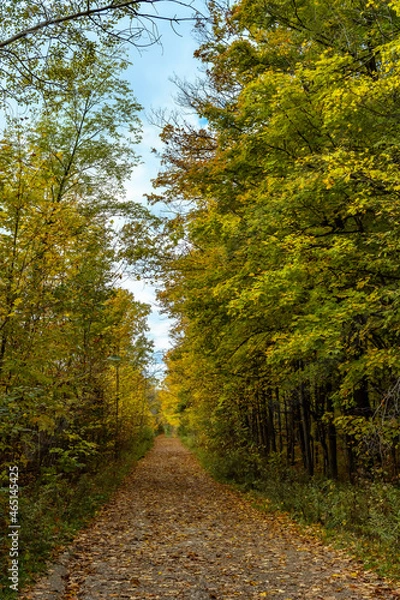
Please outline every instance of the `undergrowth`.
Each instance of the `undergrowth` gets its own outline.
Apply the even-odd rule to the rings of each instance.
[[[243,450],[225,451],[222,457],[215,452],[199,449],[190,438],[183,438],[183,443],[193,450],[204,467],[218,480],[225,483],[233,484],[242,491],[248,492],[258,508],[267,512],[276,511],[286,512],[299,523],[305,525],[318,524],[320,533],[324,540],[341,548],[345,548],[357,558],[362,560],[366,568],[372,568],[381,576],[400,581],[400,490],[399,486],[378,481],[360,481],[355,484],[345,483],[316,477],[309,480],[296,470],[287,468],[276,456],[267,462],[251,452]]]
[[[299,482],[268,477],[253,495],[257,498],[266,498],[261,507],[266,511],[277,510],[287,512],[299,522],[303,524],[321,524],[321,532],[324,539],[342,548],[348,548],[355,556],[363,561],[366,567],[375,569],[379,575],[400,580],[400,558],[398,550],[400,546],[400,489],[392,485],[375,482],[365,482],[351,485],[332,481],[314,480],[307,482]]]
[[[129,473],[136,461],[146,454],[153,442],[153,436],[150,430],[128,451],[124,452],[118,460],[107,459],[104,464],[99,464],[95,472],[87,472],[74,482],[61,475],[48,474],[35,484],[19,489],[19,522],[20,526],[19,543],[19,589],[27,584],[43,571],[51,558],[65,547],[79,530],[86,525],[99,509],[105,504],[120,485],[125,476]],[[9,570],[9,542],[6,534],[0,541],[0,597],[4,600],[15,599],[18,595],[10,589]],[[0,511],[7,514],[8,504],[8,489],[3,487],[0,502]]]

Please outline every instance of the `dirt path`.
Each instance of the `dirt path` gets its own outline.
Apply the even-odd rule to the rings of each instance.
[[[114,599],[145,600],[149,599],[210,600],[249,600],[263,598],[281,600],[366,600],[371,598],[398,599],[400,594],[390,590],[370,573],[363,572],[357,563],[311,539],[304,539],[288,519],[260,513],[233,491],[213,481],[178,440],[160,437],[152,450],[139,464],[113,499],[89,527],[78,536],[68,555],[64,555],[50,578],[46,578],[30,592],[22,595],[23,599],[91,600]]]

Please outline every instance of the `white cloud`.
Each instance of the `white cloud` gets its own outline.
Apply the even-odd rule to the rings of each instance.
[[[149,336],[154,342],[155,348],[156,350],[167,351],[171,346],[170,330],[171,324],[170,320],[165,317],[161,316],[158,312],[153,312],[149,319],[149,323],[151,327],[151,332]]]
[[[133,293],[136,300],[150,305],[151,309],[151,313],[149,316],[148,322],[150,329],[148,336],[154,343],[155,350],[164,352],[171,347],[171,341],[169,332],[172,322],[167,315],[161,313],[161,308],[157,300],[155,287],[149,283],[143,281],[139,281],[131,279],[126,279],[121,285],[126,289]]]

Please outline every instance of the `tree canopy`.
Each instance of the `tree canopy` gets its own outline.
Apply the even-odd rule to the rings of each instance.
[[[18,466],[25,502],[21,502],[21,519],[28,523],[33,513],[26,498],[36,498],[53,513],[47,499],[65,495],[109,461],[119,462],[141,444],[145,436],[150,437],[156,425],[154,413],[156,382],[152,373],[153,345],[148,336],[149,307],[120,286],[127,274],[126,243],[122,230],[140,222],[152,223],[150,212],[125,197],[124,184],[139,160],[134,148],[142,136],[138,102],[123,75],[128,61],[115,27],[120,19],[140,18],[137,3],[111,4],[72,2],[5,2],[0,7],[0,78],[2,90],[3,127],[0,136],[0,483],[0,528],[6,533],[9,515],[8,498],[8,466]],[[39,539],[30,539],[29,525],[21,537],[21,565],[41,552],[42,538],[56,533],[57,523],[46,530],[45,519],[41,513],[36,524]],[[0,538],[0,567],[6,574],[9,558],[8,537]],[[135,239],[137,251],[145,238]],[[77,14],[90,9],[91,14]]]
[[[79,0],[36,0],[32,2],[25,0],[4,0],[0,8],[0,76],[2,101],[8,102],[12,99],[30,103],[50,89],[59,88],[67,83],[59,80],[57,71],[62,63],[65,75],[69,63],[83,56],[93,55],[96,51],[107,54],[120,51],[123,46],[132,45],[139,49],[158,42],[159,36],[156,22],[167,21],[174,28],[181,22],[187,20],[194,21],[200,17],[199,11],[193,8],[194,0],[123,0],[108,2],[90,0],[83,2]]]
[[[206,80],[183,89],[183,101],[194,108],[205,124],[202,128],[171,123],[164,128],[164,168],[156,182],[166,203],[180,199],[185,209],[167,225],[171,236],[181,239],[166,264],[165,290],[160,295],[177,322],[176,345],[169,358],[170,377],[185,421],[207,444],[240,457],[239,466],[253,452],[258,457],[280,452],[289,464],[301,462],[310,476],[318,470],[334,477],[382,470],[388,478],[399,473],[399,407],[396,386],[400,375],[398,321],[399,240],[398,179],[398,62],[400,23],[400,4],[377,1],[346,2],[243,0],[226,9],[211,4],[213,24],[197,54],[206,67]]]

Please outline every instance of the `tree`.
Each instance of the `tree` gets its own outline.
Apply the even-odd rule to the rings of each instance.
[[[400,22],[396,7],[383,2],[360,2],[359,6],[341,0],[328,5],[315,2],[237,2],[230,11],[213,10],[214,28],[197,54],[207,65],[207,83],[187,89],[185,98],[207,122],[207,129],[196,131],[170,125],[165,128],[165,167],[156,184],[168,186],[164,199],[180,198],[188,207],[180,216],[183,242],[177,245],[178,254],[168,264],[168,279],[163,297],[172,314],[180,320],[180,347],[192,354],[191,370],[205,358],[219,381],[220,395],[214,395],[214,419],[233,417],[231,431],[241,431],[232,447],[255,444],[260,452],[272,452],[279,440],[285,442],[288,462],[300,460],[310,476],[319,468],[336,477],[339,453],[341,473],[346,460],[349,474],[380,466],[378,456],[363,457],[358,442],[366,436],[375,410],[399,376],[397,326],[397,304],[394,298],[398,277],[398,194],[396,186],[398,128],[394,120],[397,113],[397,58]],[[398,467],[396,442],[390,459],[394,473]]]
[[[121,355],[129,354],[129,363],[138,377],[142,373],[152,346],[145,339],[147,308],[125,293],[114,288],[119,276],[116,235],[111,220],[116,216],[132,217],[137,209],[133,203],[120,201],[123,182],[137,160],[132,147],[138,137],[137,103],[125,83],[117,75],[123,64],[115,55],[98,62],[91,56],[83,56],[68,65],[59,64],[59,74],[65,77],[66,87],[48,97],[49,103],[36,111],[35,120],[10,120],[4,135],[0,164],[2,197],[0,255],[1,267],[0,376],[1,404],[3,415],[1,443],[3,460],[21,460],[38,477],[43,468],[56,464],[61,471],[71,472],[87,465],[100,447],[105,451],[114,438],[109,428],[113,418],[110,406],[114,393],[111,378],[112,369],[107,360],[118,344]]]
[[[97,48],[102,52],[112,53],[123,44],[132,44],[139,48],[158,41],[156,21],[167,20],[173,27],[185,20],[194,20],[195,16],[191,12],[192,3],[178,0],[120,0],[116,2],[103,2],[96,0],[85,2],[78,0],[52,0],[28,2],[24,0],[4,0],[0,10],[1,33],[0,38],[0,74],[3,101],[11,98],[30,101],[37,96],[38,92],[44,93],[49,89],[60,86],[60,81],[54,78],[53,70],[57,64],[79,54],[85,55]],[[176,9],[186,9],[186,16],[176,16]],[[165,7],[165,11],[158,11]]]

